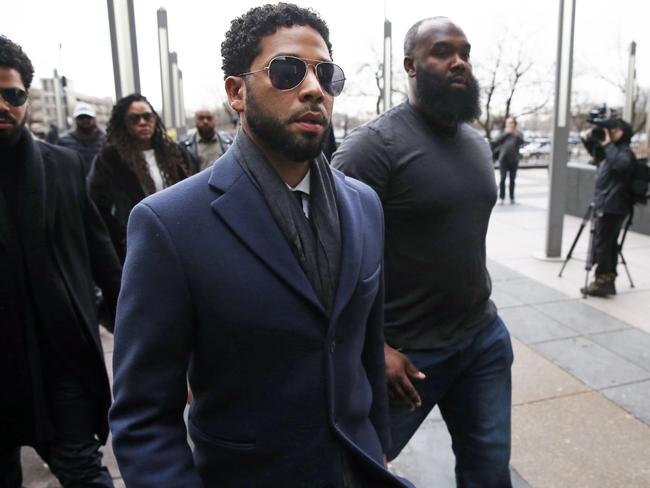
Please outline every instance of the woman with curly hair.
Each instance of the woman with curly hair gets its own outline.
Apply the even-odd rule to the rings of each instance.
[[[107,226],[118,255],[123,263],[126,253],[126,227],[130,211],[141,200],[147,196],[172,185],[186,177],[189,160],[188,154],[166,135],[165,129],[158,115],[145,97],[136,93],[120,99],[113,108],[107,131],[107,143],[95,159],[88,180],[89,191]]]

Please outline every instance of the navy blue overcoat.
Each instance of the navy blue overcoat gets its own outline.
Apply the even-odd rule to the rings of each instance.
[[[383,349],[383,219],[380,201],[371,189],[333,169],[342,233],[341,270],[333,310],[326,313],[265,202],[230,150],[209,169],[144,200],[131,213],[128,229],[128,250],[118,308],[114,358],[114,402],[110,414],[114,449],[127,487],[335,487],[340,481],[341,447],[345,448],[370,487],[407,486],[384,470],[381,457],[389,441]],[[188,445],[184,413],[187,378],[194,394],[187,425],[195,450]]]

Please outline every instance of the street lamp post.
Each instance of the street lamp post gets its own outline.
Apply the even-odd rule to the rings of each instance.
[[[561,254],[564,213],[566,209],[566,202],[568,147],[568,139],[570,127],[570,104],[573,52],[575,5],[575,0],[559,0],[559,19],[554,108],[552,147],[550,170],[549,206],[547,220],[545,258],[559,258]]]
[[[173,122],[173,127],[177,129],[181,126],[181,119],[179,95],[179,81],[178,58],[176,51],[169,54],[170,69],[171,73],[171,86],[173,105],[173,111],[174,115]]]
[[[164,125],[169,129],[174,128],[174,110],[169,46],[169,42],[167,18],[167,14],[165,8],[160,8],[157,12],[159,50],[160,75],[161,81],[162,103],[163,104],[162,117]]]
[[[384,48],[383,71],[383,94],[382,107],[384,112],[390,109],[392,105],[392,27],[391,22],[387,19],[384,20]]]
[[[636,44],[633,40],[630,45],[628,69],[625,92],[625,102],[623,114],[623,119],[632,125],[633,122],[634,112],[634,102],[636,74],[635,66],[636,54]]]
[[[116,98],[119,99],[131,93],[140,92],[140,84],[138,59],[133,0],[107,0],[113,62]]]

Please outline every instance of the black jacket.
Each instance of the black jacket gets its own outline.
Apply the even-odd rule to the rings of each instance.
[[[137,176],[120,155],[115,147],[107,144],[95,159],[87,182],[90,195],[97,207],[108,229],[120,261],[123,263],[126,255],[126,229],[129,215],[133,207],[146,196]],[[184,166],[180,171],[183,179],[187,173]],[[181,151],[184,158],[188,157],[186,151]]]
[[[87,194],[82,160],[80,155],[74,151],[34,140],[26,129],[23,135],[25,183],[22,191],[23,211],[20,240],[25,264],[25,279],[29,284],[34,302],[34,314],[66,370],[75,375],[92,397],[95,409],[95,433],[104,442],[108,432],[106,417],[111,397],[100,339],[95,307],[94,283],[101,288],[110,309],[114,312],[120,284],[121,268],[100,215]],[[8,238],[7,229],[0,225],[0,247],[4,246]],[[0,323],[2,318],[2,307],[0,307]]]
[[[61,136],[57,142],[58,145],[70,148],[80,153],[83,158],[86,174],[88,174],[91,168],[92,162],[95,157],[101,149],[105,142],[106,138],[106,134],[101,130],[97,129],[93,138],[89,139],[80,137],[77,130],[71,131]]]
[[[605,149],[605,159],[600,163],[596,176],[594,200],[594,209],[599,216],[605,213],[611,214],[626,215],[631,211],[634,202],[626,185],[636,157],[627,143],[609,143]]]
[[[187,151],[191,159],[190,164],[190,174],[195,174],[199,172],[201,167],[201,163],[199,159],[197,143],[198,132],[195,132],[181,141],[180,146]],[[214,131],[219,141],[223,155],[228,149],[233,141],[232,136],[223,131]]]

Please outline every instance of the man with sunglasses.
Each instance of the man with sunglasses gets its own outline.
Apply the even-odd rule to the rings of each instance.
[[[479,91],[470,60],[471,47],[463,31],[445,17],[424,19],[411,27],[404,41],[404,66],[410,87],[409,99],[350,134],[334,155],[334,166],[374,187],[383,203],[386,227],[386,276],[385,357],[389,384],[392,444],[388,459],[396,457],[437,403],[452,437],[456,463],[457,486],[506,488],[511,485],[509,476],[512,348],[509,335],[490,298],[491,282],[486,266],[485,237],[491,212],[496,200],[496,188],[490,150],[482,136],[468,124],[479,115]]]
[[[32,64],[20,47],[5,37],[0,35],[0,388],[3,393],[0,405],[0,487],[21,488],[20,446],[32,445],[65,487],[113,487],[109,471],[102,466],[99,448],[108,436],[107,412],[110,402],[110,393],[95,314],[94,282],[100,286],[113,314],[121,277],[120,265],[100,216],[85,190],[85,172],[81,156],[74,151],[35,140],[25,126],[28,109],[28,92],[33,76]]]
[[[383,466],[383,452],[388,448],[386,387],[383,356],[382,217],[379,201],[370,188],[331,170],[320,149],[329,124],[334,100],[344,86],[343,70],[332,63],[328,27],[313,11],[282,3],[254,8],[233,21],[222,45],[225,86],[231,107],[241,115],[242,127],[230,149],[211,168],[145,200],[135,207],[129,221],[127,258],[116,327],[114,401],[110,416],[114,448],[126,486],[293,487],[409,487],[392,475]],[[187,421],[195,452],[190,451],[183,417],[187,377],[194,395]]]

